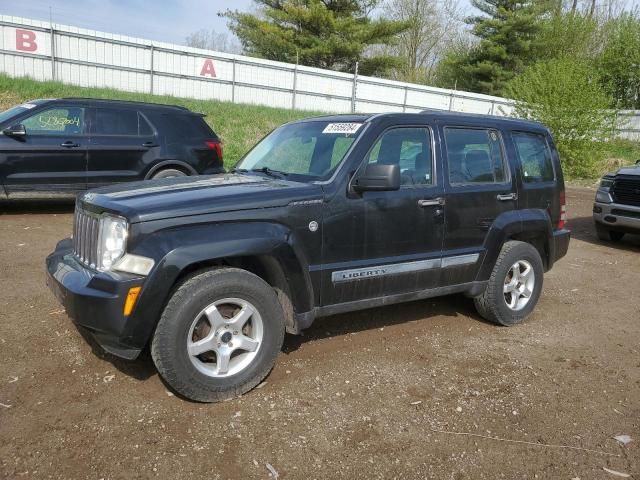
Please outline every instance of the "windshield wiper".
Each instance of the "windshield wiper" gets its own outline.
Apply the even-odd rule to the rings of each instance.
[[[289,173],[281,171],[272,169],[268,167],[262,167],[258,168],[255,168],[248,170],[252,172],[257,172],[264,173],[272,177],[277,178],[282,178],[286,177]]]

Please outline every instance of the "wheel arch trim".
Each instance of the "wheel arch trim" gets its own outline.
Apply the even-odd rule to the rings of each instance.
[[[313,288],[305,259],[294,247],[293,235],[284,225],[261,222],[250,222],[241,224],[215,224],[197,225],[165,230],[150,235],[133,248],[132,253],[146,255],[156,259],[156,265],[147,278],[139,298],[135,316],[132,321],[131,337],[146,343],[150,338],[164,307],[177,283],[191,272],[220,265],[237,266],[260,276],[276,290],[282,303],[279,290],[290,297],[292,312],[284,312],[288,331],[298,332],[297,315],[313,309]],[[267,278],[258,274],[253,268],[247,268],[251,264],[256,264],[267,271]]]
[[[510,240],[520,240],[532,244],[539,252],[546,270],[551,268],[555,257],[552,224],[548,211],[541,209],[525,209],[505,212],[496,218],[485,238],[484,247],[486,252],[476,278],[477,281],[488,280],[504,244]]]
[[[145,175],[145,180],[149,179],[156,173],[161,170],[173,167],[177,167],[181,170],[185,170],[191,175],[198,175],[198,173],[192,166],[185,162],[181,160],[175,159],[169,159],[167,160],[163,160],[152,165]]]

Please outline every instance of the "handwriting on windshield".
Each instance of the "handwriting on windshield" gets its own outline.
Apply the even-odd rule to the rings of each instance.
[[[40,115],[38,118],[39,126],[44,129],[63,129],[69,125],[74,125],[80,127],[80,116],[72,117],[49,115]]]

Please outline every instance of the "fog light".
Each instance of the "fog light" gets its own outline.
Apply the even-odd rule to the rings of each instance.
[[[112,270],[126,272],[141,275],[148,275],[154,265],[154,260],[150,258],[145,257],[132,254],[126,254],[112,266]]]
[[[131,313],[134,307],[142,287],[137,287],[131,287],[128,292],[125,302],[124,306],[123,311],[124,316],[129,316]]]
[[[602,208],[600,206],[594,205],[593,208],[593,212],[596,213],[602,213]]]

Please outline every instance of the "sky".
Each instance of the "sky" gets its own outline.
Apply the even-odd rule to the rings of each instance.
[[[19,16],[48,21],[50,6],[54,23],[70,25],[96,30],[173,43],[184,43],[185,36],[202,29],[215,29],[218,33],[227,32],[226,19],[218,16],[218,12],[228,9],[249,10],[253,8],[253,0],[235,0],[231,1],[211,0],[77,0],[73,3],[66,0],[0,0],[0,14]]]
[[[220,17],[217,13],[230,9],[245,11],[253,9],[253,0],[235,0],[231,1],[217,0],[77,0],[73,3],[66,0],[0,0],[0,14],[13,15],[42,20],[49,20],[50,6],[54,23],[71,25],[96,30],[173,43],[183,44],[185,39],[189,34],[202,29],[214,30],[218,33],[228,32],[225,18]],[[460,0],[460,6],[470,14],[472,9],[469,0]],[[640,0],[623,0],[627,6],[638,5]],[[605,4],[608,0],[597,0],[599,5]]]

